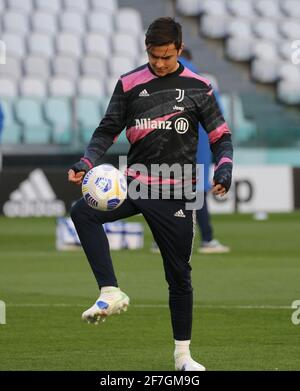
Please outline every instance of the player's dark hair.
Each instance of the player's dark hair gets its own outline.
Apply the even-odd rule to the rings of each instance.
[[[178,51],[182,45],[182,28],[180,24],[170,17],[162,17],[153,21],[148,28],[146,35],[145,43],[147,48],[148,49],[154,46],[161,46],[171,44],[173,43]]]

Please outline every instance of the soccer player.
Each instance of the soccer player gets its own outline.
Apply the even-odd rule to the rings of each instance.
[[[189,208],[186,193],[178,199],[178,188],[187,188],[187,182],[191,182],[195,190],[196,174],[195,166],[198,135],[198,121],[202,124],[208,134],[212,150],[217,163],[214,178],[213,193],[223,196],[231,186],[232,166],[232,145],[230,131],[222,115],[214,96],[212,87],[208,81],[184,67],[178,60],[183,48],[181,25],[171,18],[167,17],[157,19],[150,24],[146,33],[145,44],[149,62],[121,76],[117,83],[105,115],[93,135],[82,158],[68,172],[69,181],[79,185],[88,171],[97,164],[122,130],[126,127],[126,134],[131,146],[127,156],[128,162],[127,174],[129,189],[132,184],[139,183],[152,191],[155,184],[159,197],[142,197],[135,199],[128,191],[128,197],[120,207],[110,212],[97,211],[89,207],[82,198],[72,207],[71,214],[84,250],[100,289],[100,295],[95,304],[81,315],[85,321],[96,323],[126,308],[129,304],[129,298],[119,287],[114,271],[107,238],[101,224],[142,213],[146,220],[161,251],[166,278],[169,289],[169,304],[175,347],[174,357],[176,370],[195,371],[202,371],[206,368],[192,359],[189,348],[192,329],[193,292],[191,280],[191,267],[190,263],[194,233],[195,212]],[[156,165],[164,165],[168,167],[176,164],[181,167],[188,165],[193,167],[192,175],[180,176],[177,172],[166,177]],[[169,200],[164,194],[166,185],[171,189]],[[147,169],[135,170],[136,164]]]

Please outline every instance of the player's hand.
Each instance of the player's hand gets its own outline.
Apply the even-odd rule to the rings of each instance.
[[[224,196],[228,191],[231,185],[232,177],[232,163],[226,162],[217,168],[214,174],[213,183],[212,193],[216,195]]]
[[[93,167],[92,163],[87,159],[85,158],[81,158],[79,162],[75,163],[70,169],[68,172],[68,181],[77,185],[81,185],[84,177],[87,172]]]
[[[82,171],[75,173],[76,172],[72,169],[71,168],[68,172],[68,178],[69,182],[71,182],[77,185],[81,185],[84,177],[86,173],[85,171]]]
[[[212,186],[211,192],[215,195],[218,195],[222,197],[227,193],[225,192],[227,192],[225,187],[224,186],[220,184],[216,184],[214,180],[213,184],[213,188]]]

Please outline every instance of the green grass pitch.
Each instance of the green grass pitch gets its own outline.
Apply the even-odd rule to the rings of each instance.
[[[143,250],[113,252],[114,263],[120,286],[131,297],[131,305],[126,313],[115,315],[99,326],[86,324],[81,321],[81,312],[93,304],[98,294],[97,286],[83,252],[55,252],[55,219],[10,219],[0,218],[0,299],[6,303],[6,325],[0,325],[0,370],[173,370],[173,343],[169,316],[167,290],[160,255],[154,255],[149,251],[152,239],[149,229],[145,228],[145,245]],[[208,370],[300,370],[300,325],[294,325],[291,320],[292,312],[291,303],[300,298],[300,213],[271,215],[267,221],[256,221],[249,215],[213,216],[213,222],[217,238],[232,247],[232,252],[225,255],[200,255],[196,251],[200,236],[196,236],[192,263],[195,307],[191,349],[193,358],[204,364]],[[133,221],[142,220],[135,217]]]

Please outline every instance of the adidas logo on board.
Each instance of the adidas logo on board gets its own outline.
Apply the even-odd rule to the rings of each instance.
[[[58,199],[45,174],[41,169],[37,168],[30,173],[27,179],[26,179],[19,184],[18,188],[11,193],[8,201],[3,205],[3,212],[6,217],[28,217],[32,216],[36,217],[45,216],[62,216],[65,214],[66,210],[64,202]]]

